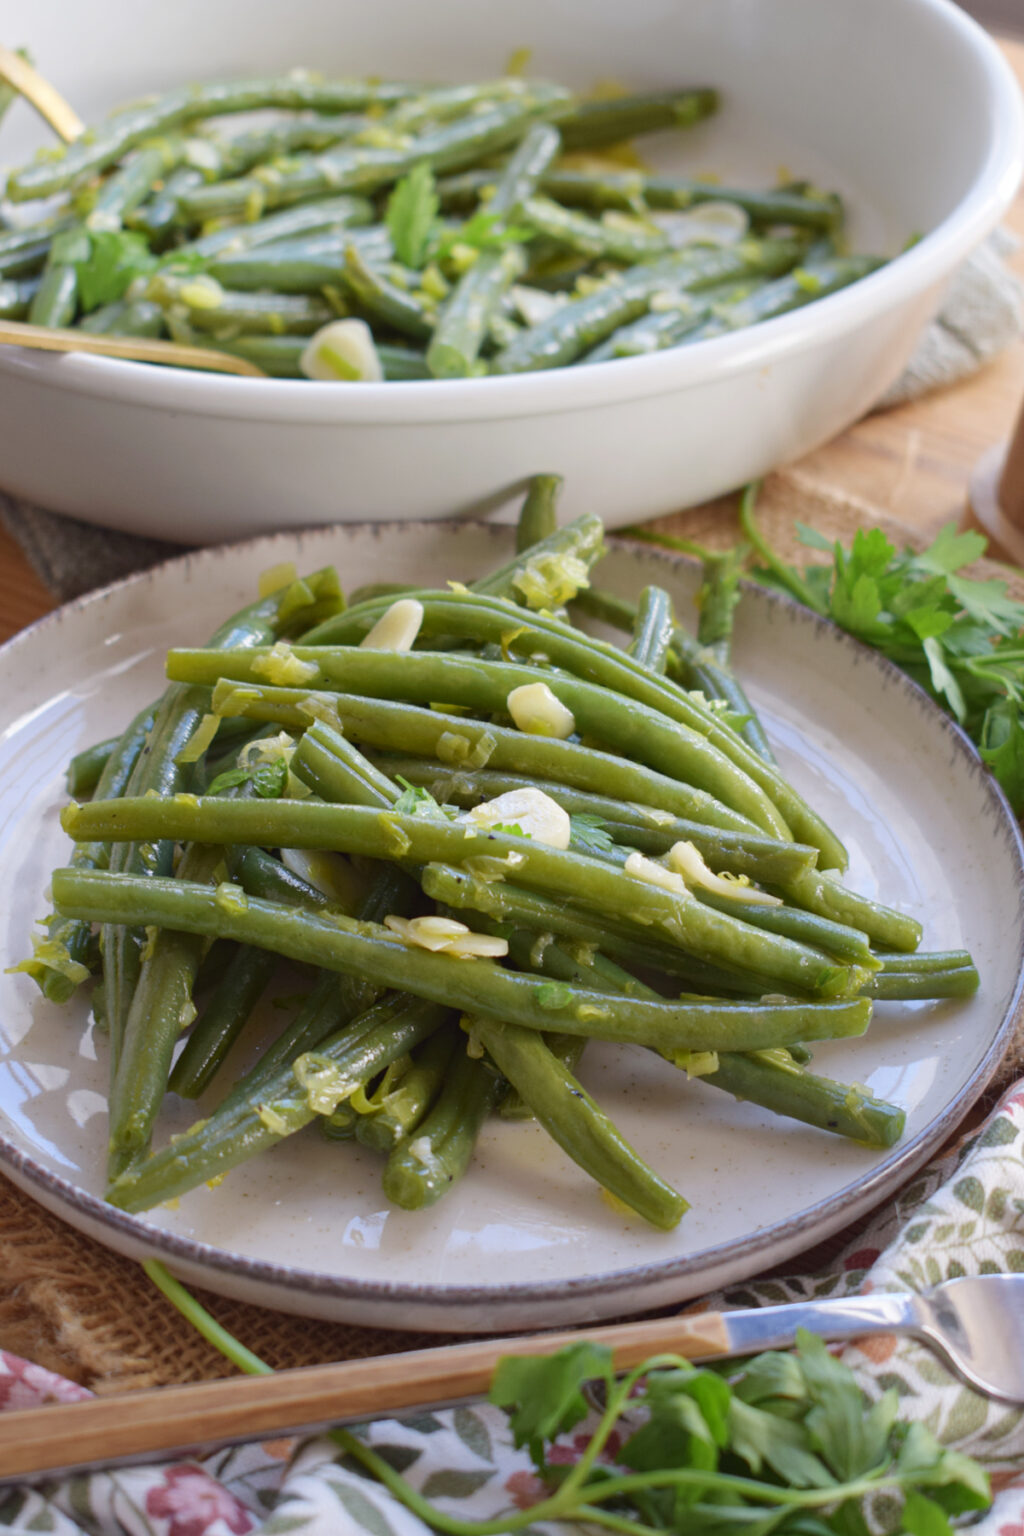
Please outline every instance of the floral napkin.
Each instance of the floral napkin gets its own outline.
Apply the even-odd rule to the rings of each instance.
[[[285,1536],[429,1536],[428,1528],[381,1487],[348,1464],[330,1437],[270,1442],[218,1452],[206,1459],[81,1476],[35,1488],[0,1488],[0,1527],[69,1536]],[[957,1276],[1024,1271],[1024,1085],[1023,1079],[1010,1088],[986,1122],[927,1168],[821,1273],[783,1280],[762,1280],[706,1299],[700,1306],[726,1308],[883,1290],[919,1289]],[[960,1384],[928,1349],[912,1341],[877,1336],[843,1353],[870,1396],[895,1387],[901,1399],[901,1418],[923,1420],[943,1444],[968,1453],[988,1468],[996,1497],[991,1510],[972,1528],[980,1536],[1024,1536],[1024,1411],[986,1400]],[[525,1452],[515,1450],[503,1412],[482,1404],[370,1423],[359,1432],[424,1495],[457,1517],[490,1520],[506,1510],[527,1508],[543,1494]],[[0,1411],[83,1398],[86,1390],[18,1358],[0,1352]],[[868,1512],[870,1526],[879,1534],[898,1530],[898,1507],[879,1495]],[[587,1442],[586,1423],[556,1447],[552,1459],[574,1460]],[[531,1531],[563,1536],[552,1527],[534,1526]]]

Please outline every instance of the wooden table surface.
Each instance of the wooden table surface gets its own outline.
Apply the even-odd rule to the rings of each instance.
[[[794,466],[814,483],[828,489],[838,489],[923,532],[935,532],[944,522],[964,517],[968,479],[973,466],[988,446],[1009,435],[1024,396],[1024,342],[1018,343],[968,381],[933,394],[925,400],[864,419]],[[0,527],[0,642],[56,606],[13,540]],[[1024,280],[1024,187],[1004,221],[1022,243],[1009,263]],[[1024,87],[1024,42],[1005,42],[1004,50]]]

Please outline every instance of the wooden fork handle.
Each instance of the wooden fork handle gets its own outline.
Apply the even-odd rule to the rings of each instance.
[[[505,1355],[548,1354],[581,1340],[610,1346],[617,1371],[626,1370],[656,1353],[671,1353],[695,1359],[729,1354],[729,1335],[722,1315],[707,1312],[578,1331],[483,1341],[280,1372],[268,1376],[240,1377],[6,1413],[0,1416],[0,1482],[25,1480],[85,1469],[199,1453],[248,1439],[318,1431],[342,1423],[451,1404],[486,1395],[498,1359]]]

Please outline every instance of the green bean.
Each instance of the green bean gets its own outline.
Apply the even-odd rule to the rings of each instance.
[[[640,665],[658,673],[664,672],[670,642],[674,626],[674,618],[671,599],[665,589],[655,586],[648,586],[642,591],[638,604],[628,655]]]
[[[167,1086],[173,1092],[188,1098],[198,1098],[209,1085],[269,984],[277,965],[277,957],[267,951],[245,947],[237,950],[220,981],[202,1011],[169,1075]]]
[[[78,306],[78,277],[76,267],[70,264],[51,265],[45,272],[30,305],[28,320],[31,325],[60,328],[69,326],[74,320]]]
[[[701,1076],[699,1080],[732,1094],[738,1099],[758,1104],[772,1111],[876,1148],[889,1148],[899,1140],[905,1127],[905,1110],[876,1098],[860,1085],[847,1085],[808,1072],[798,1065],[786,1062],[783,1053],[770,1052],[749,1054],[721,1053],[716,1071]]]
[[[606,282],[597,292],[563,305],[545,321],[529,329],[495,358],[495,370],[501,373],[520,372],[559,366],[572,362],[611,333],[646,310],[653,295],[661,291],[695,291],[731,279],[786,271],[796,263],[802,251],[798,241],[748,239],[729,247],[695,247],[647,264],[640,264]]]
[[[719,284],[696,297],[683,294],[671,295],[671,307],[649,311],[630,323],[617,329],[601,344],[587,353],[582,360],[588,364],[618,358],[644,355],[673,346],[712,316],[715,306],[724,297],[735,297],[748,294],[762,279]]]
[[[202,184],[205,179],[202,171],[186,163],[176,167],[167,177],[158,179],[152,194],[136,208],[127,212],[124,221],[129,228],[144,234],[151,245],[164,246],[176,230],[179,210],[178,206],[180,197]]]
[[[423,634],[440,633],[482,641],[498,640],[507,652],[518,646],[528,654],[538,649],[551,663],[588,681],[638,701],[703,736],[759,786],[778,808],[797,838],[819,848],[825,867],[846,868],[846,853],[840,841],[818,815],[811,810],[774,765],[766,761],[716,716],[715,711],[668,681],[652,675],[616,647],[600,642],[543,613],[518,616],[514,611],[473,594],[420,594],[424,609]],[[384,603],[353,609],[305,637],[309,644],[354,642],[374,621]],[[584,611],[592,611],[593,591],[581,588],[574,599]],[[632,605],[621,604],[629,629],[636,613]],[[537,552],[522,559],[538,564]],[[554,601],[564,598],[564,590],[555,590]],[[509,628],[512,617],[518,617],[518,623]]]
[[[154,184],[178,165],[185,151],[185,141],[176,138],[151,141],[130,155],[118,169],[99,187],[83,223],[90,232],[115,231],[121,228],[126,217],[147,198]]]
[[[179,248],[178,254],[226,260],[263,247],[288,244],[299,239],[323,233],[339,234],[342,230],[370,225],[373,218],[373,205],[366,198],[342,195],[295,206],[254,221],[228,224],[205,234]]]
[[[235,862],[232,872],[248,893],[288,905],[298,906],[308,910],[316,910],[330,905],[329,898],[317,888],[291,870],[277,858],[257,846],[245,847]]]
[[[353,245],[346,248],[344,265],[338,276],[345,290],[355,301],[361,312],[418,342],[428,341],[433,334],[434,314],[421,298],[403,290],[369,265]]]
[[[487,1062],[469,1057],[463,1047],[450,1068],[439,1097],[411,1140],[402,1141],[390,1154],[382,1176],[382,1188],[388,1199],[403,1210],[420,1210],[435,1204],[464,1173],[469,1163],[481,1127],[504,1091],[504,1084]]]
[[[390,147],[345,144],[317,155],[296,156],[282,168],[264,167],[260,173],[198,189],[181,203],[186,216],[197,220],[285,206],[335,191],[373,192],[401,177],[418,164],[428,164],[435,170],[456,169],[514,143],[535,116],[551,111],[561,94],[553,88],[533,98],[498,103]]]
[[[106,1192],[110,1203],[129,1212],[148,1209],[224,1175],[244,1160],[302,1129],[326,1110],[330,1097],[342,1103],[358,1088],[437,1029],[447,1016],[444,1008],[424,1004],[413,998],[382,1002],[322,1041],[314,1055],[305,1057],[311,1085],[316,1073],[325,1081],[319,1111],[309,1103],[316,1090],[297,1077],[289,1061],[257,1085],[255,1095],[230,1099],[207,1119],[200,1122],[150,1158],[122,1174]]]
[[[351,80],[325,81],[297,73],[281,78],[239,80],[187,87],[121,110],[76,141],[41,161],[35,161],[8,176],[7,195],[15,202],[51,196],[110,166],[138,143],[197,119],[270,108],[343,112],[362,109],[373,104],[394,102],[412,93],[409,86],[392,83]]]
[[[325,301],[307,295],[237,292],[223,287],[214,280],[177,277],[171,272],[162,272],[151,279],[146,291],[148,298],[159,303],[165,309],[183,308],[187,313],[188,323],[199,331],[224,331],[229,338],[232,330],[244,333],[305,335],[312,333],[334,318],[334,312]]]
[[[18,320],[26,317],[38,291],[41,282],[39,278],[32,277],[15,280],[0,279],[0,318]]]
[[[191,770],[178,759],[210,702],[207,690],[175,685],[167,689],[157,708],[144,753],[139,756],[124,792],[171,794],[184,788]],[[241,610],[214,633],[211,644],[230,646],[274,639],[338,610],[339,594],[336,574],[329,569],[287,586]],[[108,930],[103,934],[105,1003],[110,1029],[112,1071],[116,1072],[125,1022],[138,975],[143,938],[134,923],[117,932]],[[166,872],[173,848],[166,843],[154,845],[123,844],[111,857],[111,869],[138,874]]]
[[[909,953],[898,953],[878,952],[877,957],[881,962],[884,974],[912,973],[921,975],[962,968],[973,964],[969,951],[961,950]]]
[[[280,119],[237,135],[217,140],[198,139],[190,147],[190,160],[203,174],[205,180],[210,181],[239,176],[258,165],[305,150],[324,150],[370,127],[373,120],[364,113],[340,113]]]
[[[521,555],[530,551],[538,544],[550,537],[557,529],[557,502],[563,486],[562,476],[554,474],[539,474],[532,477],[527,494],[521,507],[516,530],[516,554]]]
[[[34,979],[45,997],[52,1002],[63,1003],[70,999],[82,975],[76,968],[85,965],[89,955],[91,940],[89,925],[81,921],[64,919],[54,915],[46,920],[46,936],[31,959],[22,962],[19,967]],[[139,712],[113,746],[105,761],[94,788],[95,799],[117,798],[125,791],[152,728],[156,706],[148,706]],[[94,868],[107,864],[109,848],[103,843],[78,843],[72,851],[71,861],[74,868]]]
[[[222,844],[262,842],[279,846],[321,848],[418,864],[434,861],[460,863],[480,857],[497,860],[499,874],[514,869],[517,882],[550,895],[563,896],[589,908],[620,913],[623,919],[708,961],[738,966],[776,977],[781,991],[788,986],[816,996],[851,996],[866,977],[858,967],[833,963],[817,949],[767,932],[719,912],[690,896],[634,877],[609,864],[514,835],[475,831],[465,824],[362,807],[305,801],[233,801],[177,795],[69,805],[62,814],[62,826],[76,841],[102,837],[114,840],[167,839]]]
[[[104,768],[121,740],[121,736],[114,736],[93,745],[75,754],[72,758],[66,771],[65,780],[68,793],[73,799],[90,793],[96,788]]]
[[[630,265],[641,262],[649,262],[667,254],[673,249],[669,237],[663,232],[640,227],[626,228],[594,220],[543,196],[533,196],[523,206],[522,218],[534,231],[550,240],[591,257]]]
[[[588,911],[505,882],[489,882],[457,867],[434,863],[425,866],[420,877],[425,893],[449,907],[478,914],[485,931],[491,931],[489,920],[500,923],[505,934],[509,923],[521,925],[531,931],[537,944],[547,937],[574,942],[596,950],[620,967],[655,971],[683,978],[707,996],[718,994],[757,997],[773,992],[773,978],[732,966],[709,964],[657,937],[638,935],[636,929],[608,914]]]
[[[674,632],[670,643],[669,670],[680,674],[679,680],[700,690],[709,699],[721,699],[727,703],[736,720],[735,732],[753,753],[777,773],[777,764],[766,735],[741,685],[726,665],[719,661],[680,626]],[[610,593],[591,588],[579,594],[575,602],[580,610],[627,632],[631,632],[636,612],[634,605]],[[673,541],[670,536],[633,529],[630,536],[671,547],[686,546],[686,554],[695,552],[690,540]],[[839,868],[845,867],[845,851],[834,841],[823,850],[828,863]],[[789,818],[805,837],[808,831],[801,811],[790,803],[788,810]],[[745,754],[743,760],[749,769],[751,759]]]
[[[684,209],[708,202],[732,202],[756,222],[765,225],[785,225],[830,230],[837,226],[843,213],[839,199],[833,194],[776,188],[765,191],[739,189],[710,182],[647,175],[634,171],[592,173],[562,168],[548,173],[543,182],[545,192],[562,203],[602,209],[613,208],[636,211],[645,209]]]
[[[397,942],[389,929],[331,914],[293,912],[274,903],[244,897],[231,887],[214,890],[174,880],[65,869],[54,873],[54,898],[61,914],[112,923],[137,920],[178,931],[237,939],[328,970],[340,970],[380,986],[391,985],[433,1001],[540,1029],[642,1044],[666,1053],[682,1050],[751,1050],[815,1039],[859,1036],[870,1020],[871,1003],[855,997],[839,1001],[658,1001],[630,998],[611,1008],[608,994],[544,983],[481,960],[425,951]],[[836,967],[831,978],[818,969],[817,990],[837,989]],[[741,962],[759,947],[749,944]],[[788,941],[774,940],[775,953]],[[840,972],[838,986],[848,984]]]
[[[873,945],[908,952],[915,950],[922,937],[921,925],[916,919],[843,887],[837,881],[815,870],[807,870],[790,878],[776,888],[776,892],[790,902],[824,918],[862,931],[868,936]]]
[[[164,313],[160,306],[147,300],[117,301],[94,310],[81,320],[79,328],[89,333],[134,336],[162,336],[165,330]]]
[[[432,376],[436,378],[468,377],[473,370],[501,299],[511,286],[525,271],[526,261],[523,249],[515,244],[502,249],[482,252],[463,276],[444,305],[427,350],[427,362]]]
[[[905,1111],[874,1097],[858,1085],[845,1085],[803,1071],[797,1056],[805,1053],[795,1044],[790,1050],[719,1054],[714,1072],[700,1074],[699,1080],[779,1113],[871,1146],[890,1147],[900,1138],[905,1125]],[[650,997],[658,995],[630,975],[604,963],[601,968],[602,984],[610,990]],[[546,955],[556,946],[549,946]]]
[[[425,354],[417,350],[400,346],[381,343],[377,343],[376,350],[386,380],[395,382],[427,379],[431,376],[427,364]]]
[[[803,262],[795,272],[764,285],[744,299],[717,307],[714,314],[700,326],[687,334],[685,341],[691,343],[715,337],[789,312],[844,288],[883,265],[880,258],[864,255]]]
[[[255,364],[271,378],[304,378],[299,362],[309,341],[309,336],[243,335],[228,339],[205,333],[195,333],[195,344],[246,359]],[[186,340],[183,334],[178,339]]]
[[[389,809],[400,796],[396,783],[372,764],[346,737],[321,721],[312,723],[297,745],[291,761],[292,771],[319,797],[333,802]]]
[[[594,514],[584,514],[572,521],[557,528],[546,538],[470,585],[473,593],[500,599],[537,603],[545,607],[558,607],[586,583],[586,572],[605,554],[603,522]],[[331,643],[331,630],[325,625],[306,636],[310,644]]]
[[[272,377],[304,378],[301,361],[309,340],[308,336],[281,336],[249,335],[226,339],[204,333],[200,344],[251,360]],[[420,380],[429,377],[424,354],[413,349],[378,343],[376,349],[386,381]]]
[[[707,792],[766,831],[788,839],[789,829],[763,790],[705,737],[651,708],[572,677],[517,664],[424,652],[392,652],[316,645],[296,647],[293,654],[302,664],[318,669],[309,678],[310,686],[341,686],[377,700],[390,697],[427,704],[436,699],[480,710],[502,711],[512,690],[542,680],[573,715],[579,732],[606,748]],[[267,653],[257,649],[236,652],[171,650],[167,660],[167,674],[174,681],[211,684],[224,677],[245,683],[266,675]]]
[[[526,254],[520,246],[512,245],[503,249],[481,252],[445,302],[427,353],[428,366],[434,377],[467,376],[473,368],[504,293],[526,268]],[[529,130],[505,167],[487,207],[488,214],[499,221],[519,216],[520,207],[558,151],[561,140],[556,130],[540,122]]]
[[[716,829],[757,834],[758,826],[705,792],[608,753],[586,748],[574,742],[534,736],[514,729],[470,720],[431,709],[354,696],[253,684],[239,685],[224,681],[213,692],[213,708],[220,716],[273,722],[289,729],[303,730],[317,717],[335,724],[363,746],[441,759],[454,768],[494,767],[521,776],[559,782],[576,789],[647,806]]]
[[[693,892],[700,900],[718,911],[734,916],[763,929],[812,945],[834,956],[874,970],[880,964],[872,955],[867,935],[852,927],[791,906],[761,904],[723,895],[698,886]]]
[[[124,1020],[112,1071],[109,1106],[108,1173],[113,1180],[148,1149],[159,1106],[166,1092],[175,1044],[195,1016],[192,993],[204,946],[201,934],[160,931],[150,935],[139,959],[138,973]],[[180,878],[205,884],[215,881],[225,862],[221,848],[193,846],[187,848],[179,864]]]
[[[456,1025],[452,1023],[437,1030],[414,1051],[408,1068],[395,1087],[386,1092],[379,1104],[374,1104],[371,1112],[360,1115],[355,1126],[356,1137],[362,1144],[388,1154],[401,1142],[415,1133],[441,1091],[455,1048],[462,1045],[462,1038]]]
[[[604,1188],[660,1230],[672,1230],[688,1208],[688,1202],[648,1166],[572,1074],[561,1063],[535,1031],[474,1016],[470,1025],[471,1038],[478,1041],[547,1131],[569,1157]]]
[[[352,242],[353,231],[344,225],[236,251],[227,250],[208,261],[205,271],[224,286],[241,291],[262,291],[267,289],[282,293],[313,293],[338,282],[344,265],[345,253]]]
[[[508,792],[538,786],[572,815],[596,817],[614,841],[648,854],[665,854],[677,841],[692,841],[712,871],[745,875],[762,884],[778,884],[790,874],[814,867],[816,851],[807,845],[789,844],[755,833],[730,832],[673,816],[652,807],[588,793],[559,782],[505,773],[487,767],[473,770],[449,767],[437,761],[374,753],[371,760],[393,780],[398,773],[414,784],[426,787],[439,802],[469,807]]]
[[[703,120],[718,109],[718,91],[702,88],[677,91],[659,91],[572,102],[555,116],[566,150],[591,149],[629,139],[639,134],[672,128],[685,128]]]
[[[0,244],[0,278],[12,278],[34,275],[42,268],[50,252],[52,241],[51,234],[38,235],[34,229],[23,233],[19,231],[17,237],[11,239],[6,249]],[[0,236],[0,240],[6,239],[6,236]]]
[[[931,969],[918,972],[907,970],[890,970],[885,966],[865,985],[864,994],[883,1001],[918,1000],[970,996],[977,991],[980,981],[977,969],[968,957],[967,963],[945,969]]]

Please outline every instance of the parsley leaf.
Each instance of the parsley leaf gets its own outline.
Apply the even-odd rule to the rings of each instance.
[[[489,1401],[508,1411],[516,1447],[527,1445],[536,1465],[545,1466],[543,1443],[570,1429],[585,1418],[590,1408],[582,1390],[588,1382],[599,1378],[610,1384],[612,1377],[612,1352],[606,1346],[583,1342],[544,1357],[506,1357],[500,1360],[491,1385]]]
[[[442,262],[448,258],[457,246],[466,246],[478,251],[499,250],[510,244],[522,243],[532,238],[533,232],[529,227],[506,224],[499,215],[482,210],[475,213],[457,229],[446,232],[439,240],[432,254],[435,260]]]
[[[388,200],[385,216],[385,221],[397,258],[405,265],[419,270],[425,263],[435,222],[440,205],[436,190],[435,180],[430,166],[421,162],[397,183]]]
[[[580,813],[570,816],[570,847],[579,852],[592,853],[607,853],[614,845],[614,840],[606,829],[604,821],[598,816],[587,813]]]
[[[279,798],[284,795],[288,778],[288,764],[282,756],[273,760],[259,763],[251,768],[238,768],[223,772],[215,777],[205,790],[208,795],[214,795],[236,786],[249,785],[259,798]]]
[[[450,809],[441,805],[425,787],[413,785],[400,775],[396,775],[396,782],[402,786],[402,793],[392,807],[393,811],[402,815],[449,819],[453,813]]]
[[[101,231],[90,234],[88,257],[75,261],[81,305],[87,311],[121,299],[134,279],[153,270],[157,264],[142,235],[132,231]]]

